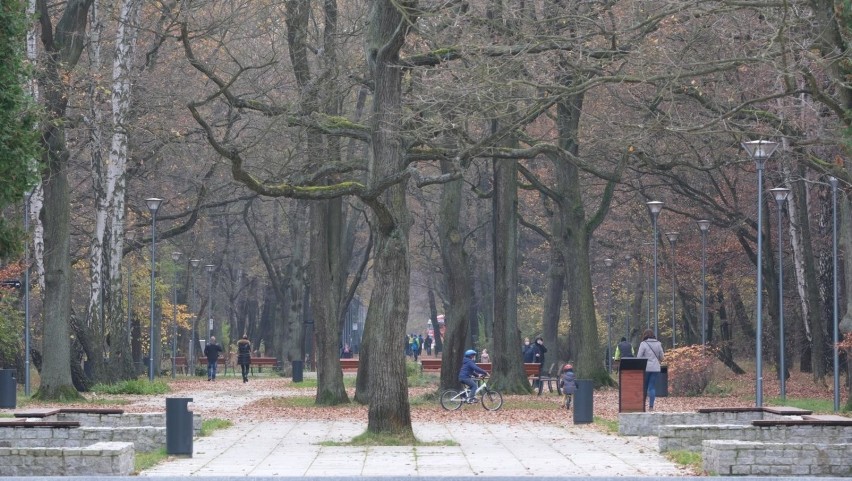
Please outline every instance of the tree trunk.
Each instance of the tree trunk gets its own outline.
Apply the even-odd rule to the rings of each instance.
[[[374,270],[377,289],[373,290],[365,323],[371,327],[365,331],[369,353],[367,362],[369,407],[368,412],[368,431],[372,433],[385,433],[407,437],[413,435],[408,394],[404,353],[398,344],[404,335],[409,312],[409,295],[410,269],[408,255],[409,230],[411,221],[406,202],[406,183],[395,183],[376,197],[363,198],[375,214],[374,231],[375,244],[374,259]],[[399,53],[410,25],[417,21],[413,10],[407,10],[414,4],[377,0],[372,0],[369,5],[367,35],[367,61],[374,85],[374,96],[371,123],[368,177],[370,185],[377,186],[386,178],[396,175],[406,168],[400,129],[402,125],[401,104],[402,70],[399,65]]]
[[[594,380],[597,385],[610,385],[612,381],[601,359],[600,345],[591,276],[591,263],[589,253],[589,238],[602,218],[602,214],[608,207],[609,199],[605,197],[594,222],[587,220],[583,200],[583,188],[579,170],[574,163],[560,157],[555,159],[557,190],[562,197],[555,202],[558,208],[557,215],[561,215],[562,231],[553,235],[560,236],[558,243],[563,249],[562,258],[571,260],[566,266],[567,297],[572,323],[572,331],[577,335],[576,368],[578,378]],[[557,104],[557,125],[559,133],[559,146],[577,156],[579,150],[578,135],[584,95],[578,94],[567,98]],[[564,78],[564,82],[570,83],[570,79]]]
[[[69,156],[65,137],[66,113],[68,97],[66,73],[76,65],[82,52],[88,12],[92,0],[68,0],[55,32],[46,0],[39,0],[37,6],[41,27],[41,37],[46,53],[40,85],[48,117],[43,123],[43,166],[44,208],[40,216],[45,229],[45,302],[44,355],[40,389],[35,396],[42,400],[78,397],[71,378],[71,357],[69,323],[70,314],[72,271],[70,255],[70,229],[69,220],[70,198],[67,174]]]
[[[322,286],[322,297],[315,295],[312,309],[317,345],[317,384],[316,403],[320,405],[335,405],[350,402],[344,386],[342,372],[340,365],[340,337],[339,322],[344,305],[343,298],[346,285],[347,270],[342,251],[342,229],[344,225],[343,202],[341,197],[329,200],[315,201],[311,206],[311,286]],[[315,288],[314,293],[319,294]]]
[[[522,394],[529,393],[531,388],[523,369],[522,353],[520,348],[522,344],[517,319],[517,297],[518,275],[517,242],[518,231],[517,206],[517,161],[496,159],[493,162],[494,187],[493,192],[494,285],[493,312],[494,332],[492,362],[493,366],[492,375],[494,384],[504,393]]]
[[[445,316],[446,337],[443,347],[441,370],[440,390],[459,387],[458,375],[466,345],[473,293],[468,267],[468,258],[464,250],[460,221],[462,198],[463,178],[444,183],[441,194],[438,229],[449,308]],[[442,173],[447,174],[452,170],[449,161],[441,161]]]

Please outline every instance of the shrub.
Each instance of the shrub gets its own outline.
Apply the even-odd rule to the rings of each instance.
[[[685,396],[697,396],[702,394],[710,383],[712,376],[712,369],[716,356],[715,349],[710,346],[692,345],[666,351],[665,358],[668,368],[669,391],[674,395]]]
[[[92,392],[106,394],[121,394],[144,395],[151,395],[164,394],[170,391],[168,384],[162,381],[149,382],[148,380],[134,379],[124,381],[114,384],[97,384],[91,388]]]

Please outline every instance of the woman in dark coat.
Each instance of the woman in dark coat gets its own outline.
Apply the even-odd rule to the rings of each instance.
[[[237,361],[240,366],[244,383],[248,381],[248,374],[251,361],[251,344],[246,334],[238,342],[238,357]]]

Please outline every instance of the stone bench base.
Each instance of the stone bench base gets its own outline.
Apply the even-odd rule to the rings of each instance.
[[[619,434],[630,436],[656,436],[660,427],[664,425],[709,425],[713,424],[748,425],[755,420],[772,418],[776,416],[757,411],[748,411],[744,412],[709,412],[705,413],[695,412],[683,412],[679,413],[661,412],[619,413]]]
[[[74,429],[60,428],[42,428],[8,427],[0,429],[0,447],[9,448],[34,448],[38,447],[51,448],[78,448],[106,442],[126,442],[132,444],[135,451],[144,452],[154,451],[166,446],[166,427],[123,427],[119,428],[89,427],[83,427]]]
[[[852,454],[852,446],[847,444],[787,443],[770,443],[747,441],[703,441],[703,461],[705,471],[715,475],[759,475],[788,476],[830,476],[845,477],[852,476],[852,463],[848,462]]]
[[[133,473],[135,457],[132,443],[110,442],[103,442],[84,447],[53,448],[43,447],[0,448],[0,476],[91,476],[95,475],[114,476],[127,476]]]
[[[727,425],[669,425],[658,427],[659,447],[661,452],[683,450],[699,452],[702,448],[702,442],[714,440],[727,441],[739,441],[769,443],[816,443],[835,444],[852,443],[852,426],[803,425],[787,426],[783,425],[767,426]]]

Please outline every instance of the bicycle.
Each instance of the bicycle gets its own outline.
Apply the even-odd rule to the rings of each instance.
[[[502,395],[499,391],[489,388],[486,381],[487,378],[477,378],[478,387],[473,394],[474,397],[478,395],[480,402],[484,409],[491,411],[495,411],[501,408],[503,403],[503,399]],[[469,389],[466,385],[463,390],[449,389],[442,392],[440,398],[440,403],[443,408],[447,410],[457,410],[461,408],[462,404],[471,404],[466,401],[471,398]]]

